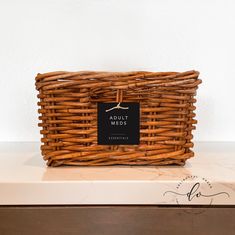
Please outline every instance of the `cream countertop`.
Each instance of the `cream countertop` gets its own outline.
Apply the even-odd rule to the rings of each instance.
[[[0,143],[0,205],[14,205],[75,204],[79,205],[86,204],[131,204],[180,205],[188,204],[207,205],[235,205],[235,143],[198,142],[195,146],[195,157],[188,160],[185,166],[141,167],[118,166],[110,167],[59,167],[57,168],[47,167],[40,154],[39,147],[40,143],[22,142],[15,143]]]

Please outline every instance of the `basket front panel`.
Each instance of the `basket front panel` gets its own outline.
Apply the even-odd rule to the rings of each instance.
[[[198,78],[198,73],[194,71],[190,71],[185,73],[161,73],[139,72],[125,73],[85,72],[71,73],[65,72],[51,73],[37,76],[36,81],[36,85],[39,92],[39,109],[42,131],[43,136],[41,149],[45,160],[47,160],[48,165],[56,166],[63,165],[114,165],[118,164],[133,165],[153,165],[184,164],[186,159],[193,156],[193,152],[189,149],[193,146],[192,141],[192,131],[196,122],[194,119],[194,105],[195,101],[194,97],[197,86],[200,82]],[[140,145],[97,145],[97,102],[140,102]]]

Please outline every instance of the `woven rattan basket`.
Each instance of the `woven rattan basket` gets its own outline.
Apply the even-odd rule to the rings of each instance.
[[[41,149],[42,154],[48,166],[73,165],[91,166],[98,165],[164,165],[172,164],[183,165],[187,159],[193,156],[192,130],[195,129],[196,120],[194,110],[195,97],[198,86],[202,81],[198,78],[200,72],[194,71],[180,72],[148,72],[144,71],[128,72],[96,72],[92,71],[70,72],[59,71],[41,74],[36,75],[36,88],[39,92],[38,97],[40,127],[42,127],[41,134],[43,135]],[[117,144],[112,145],[98,144],[97,137],[97,103],[111,103],[113,102],[118,104],[133,103],[139,103],[139,144]]]

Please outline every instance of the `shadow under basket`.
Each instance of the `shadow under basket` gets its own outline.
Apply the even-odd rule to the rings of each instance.
[[[39,92],[38,97],[40,127],[43,129],[39,132],[43,135],[41,149],[42,155],[48,166],[74,165],[87,166],[130,165],[167,165],[171,164],[184,165],[185,161],[194,155],[193,151],[192,132],[196,123],[194,109],[195,97],[198,86],[202,81],[198,78],[199,72],[195,71],[179,72],[149,72],[145,71],[123,72],[106,72],[88,71],[72,72],[59,71],[41,74],[36,75],[36,88]],[[138,127],[139,142],[136,144],[100,144],[98,140],[98,113],[97,108],[99,103],[104,104],[115,103],[120,106],[125,106],[125,103],[137,103],[139,108]],[[117,108],[116,111],[122,110]],[[131,119],[128,123],[132,123]]]

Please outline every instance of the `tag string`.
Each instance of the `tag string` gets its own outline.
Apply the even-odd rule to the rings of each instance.
[[[117,91],[116,98],[116,102],[120,103],[123,102],[123,90],[122,89],[118,89]]]

